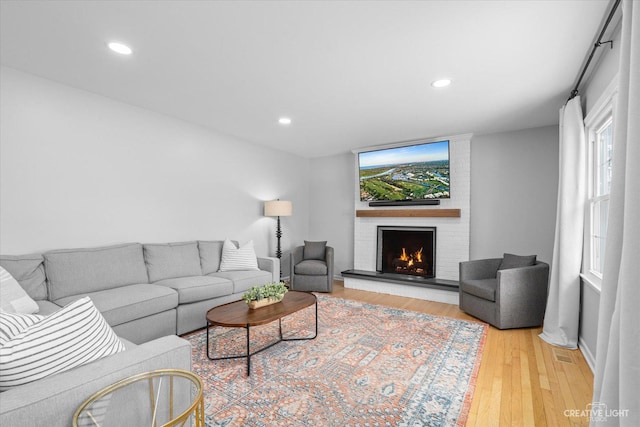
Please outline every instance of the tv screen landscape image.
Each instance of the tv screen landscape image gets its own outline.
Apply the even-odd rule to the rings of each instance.
[[[449,153],[449,141],[438,141],[358,153],[359,169],[360,201],[404,200],[435,199],[450,198]]]

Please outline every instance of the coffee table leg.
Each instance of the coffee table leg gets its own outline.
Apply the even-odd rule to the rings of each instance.
[[[211,322],[207,321],[206,336],[206,353],[208,358],[211,358],[209,350],[209,339],[210,323]]]
[[[311,340],[316,338],[318,334],[318,306],[317,301],[316,299],[315,306],[315,335],[311,337],[291,338],[282,338],[282,333],[280,330],[280,335],[281,341],[300,341]]]
[[[248,324],[246,325],[247,335],[246,334],[247,342],[247,376],[250,376],[251,363],[250,342],[250,325]]]
[[[318,333],[318,305],[317,300],[316,298],[315,305],[315,334],[314,338],[317,337]]]

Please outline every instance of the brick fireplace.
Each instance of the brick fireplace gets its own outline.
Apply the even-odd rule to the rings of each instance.
[[[425,228],[437,229],[437,240],[434,236],[433,279],[414,274],[407,274],[407,280],[412,285],[404,285],[394,280],[388,282],[354,277],[345,275],[345,287],[416,298],[457,304],[457,292],[413,285],[413,283],[440,279],[457,282],[459,262],[468,260],[470,247],[469,239],[470,225],[470,149],[471,135],[438,138],[450,140],[451,198],[441,200],[440,206],[418,206],[408,207],[402,210],[422,213],[421,210],[460,209],[460,216],[432,216],[408,215],[396,216],[393,209],[368,207],[368,204],[359,200],[359,187],[357,177],[354,182],[355,206],[356,211],[374,210],[376,215],[354,217],[354,270],[375,274],[381,270],[378,259],[378,227],[391,227],[400,229]],[[404,252],[412,250],[406,247]]]

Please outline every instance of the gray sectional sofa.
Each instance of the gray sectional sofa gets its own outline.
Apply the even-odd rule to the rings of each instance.
[[[192,331],[206,326],[206,311],[215,306],[241,299],[241,294],[252,286],[279,281],[279,260],[275,258],[257,258],[259,270],[219,271],[224,241],[193,241],[187,242],[156,244],[131,243],[86,249],[69,249],[48,251],[42,254],[17,256],[0,255],[0,265],[12,275],[40,308],[39,314],[46,315],[79,298],[89,296],[119,337],[124,338],[126,351],[50,377],[0,393],[0,426],[34,425],[70,425],[73,412],[89,396],[107,385],[136,373],[163,368],[191,369],[190,343],[174,335]]]
[[[138,344],[171,334],[182,334],[204,327],[206,323],[206,311],[215,306],[240,299],[242,294],[250,287],[279,280],[279,260],[275,258],[258,258],[259,270],[243,270],[218,272],[224,241],[192,241],[187,242],[156,244],[131,243],[93,248],[54,250],[40,254],[21,256],[0,255],[0,263],[39,305],[41,314],[46,315],[79,298],[89,296],[116,333],[121,337]]]

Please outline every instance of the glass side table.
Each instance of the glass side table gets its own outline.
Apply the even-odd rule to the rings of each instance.
[[[73,420],[73,427],[145,426],[153,427],[164,426],[184,426],[191,419],[191,426],[204,427],[204,410],[203,387],[201,379],[192,372],[176,369],[162,369],[138,374],[119,381],[97,392],[88,399],[76,410]]]

